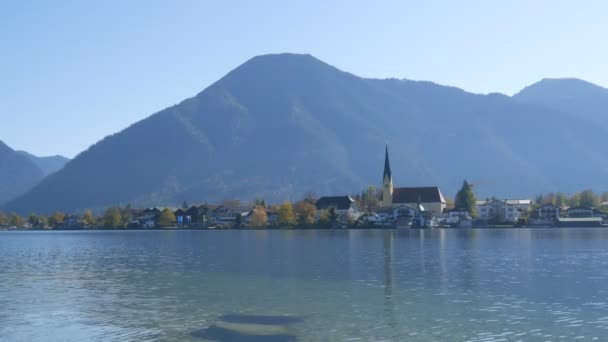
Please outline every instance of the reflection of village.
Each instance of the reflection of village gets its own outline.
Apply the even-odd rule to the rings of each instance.
[[[465,211],[447,207],[447,201],[438,187],[394,187],[391,167],[387,148],[385,155],[382,190],[379,208],[373,212],[360,210],[356,200],[349,196],[324,196],[315,201],[317,213],[332,211],[335,215],[335,221],[330,223],[332,227],[349,228],[353,227],[368,228],[424,228],[443,227],[464,228],[497,226],[501,227],[518,226],[558,227],[567,226],[581,227],[601,226],[607,218],[606,214],[594,208],[586,207],[572,207],[551,205],[535,206],[531,199],[488,199],[476,202],[477,217],[473,218]],[[254,211],[254,206],[226,205],[209,205],[179,209],[174,212],[178,226],[194,226],[203,224],[207,227],[227,228],[234,227],[237,220],[243,226],[248,226]],[[154,227],[161,212],[159,209],[146,209],[133,222],[144,227]],[[266,213],[268,226],[278,226],[278,213],[269,207]],[[200,218],[206,220],[201,223]]]

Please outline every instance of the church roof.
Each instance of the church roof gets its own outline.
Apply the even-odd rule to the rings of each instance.
[[[438,187],[406,187],[402,188],[395,188],[393,191],[393,203],[418,203],[419,201],[422,203],[445,203],[446,201]]]
[[[383,179],[384,179],[388,176],[389,181],[391,178],[392,180],[392,174],[391,170],[390,165],[388,150],[388,145],[386,146],[385,155],[385,162],[383,175]]]

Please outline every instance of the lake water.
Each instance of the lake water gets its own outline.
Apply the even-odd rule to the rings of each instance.
[[[494,229],[438,230],[374,230],[214,231],[0,232],[0,341],[440,341],[537,341],[608,340],[608,229]]]

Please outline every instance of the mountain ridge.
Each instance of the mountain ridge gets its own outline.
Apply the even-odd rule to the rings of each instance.
[[[478,188],[479,195],[519,196],[554,190],[573,191],[602,184],[587,179],[600,179],[608,174],[608,159],[601,154],[601,137],[607,130],[597,127],[592,120],[574,118],[571,114],[499,94],[473,94],[456,87],[448,87],[425,81],[362,78],[334,67],[309,55],[278,54],[254,57],[191,98],[158,112],[95,144],[75,158],[60,171],[49,176],[36,187],[7,206],[10,210],[46,212],[57,210],[71,211],[130,203],[139,206],[176,204],[182,201],[218,201],[229,198],[252,199],[260,196],[274,202],[297,198],[309,190],[321,194],[337,194],[357,192],[368,184],[380,184],[384,143],[390,143],[396,185],[438,185],[449,195],[465,180],[494,179],[492,188]],[[563,161],[560,155],[544,148],[538,132],[544,132],[545,138],[564,146],[560,152],[571,157],[573,162],[586,163],[592,167],[584,179],[559,171]],[[511,179],[518,179],[507,187],[503,182]]]

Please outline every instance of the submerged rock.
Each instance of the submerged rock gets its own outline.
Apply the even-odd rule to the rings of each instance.
[[[286,315],[282,316],[276,315],[277,316],[267,315],[253,315],[233,314],[228,315],[224,315],[218,318],[222,321],[230,323],[256,324],[265,325],[286,325],[290,324],[299,323],[303,321],[303,319],[299,317]]]
[[[288,333],[270,333],[270,331],[261,331],[258,329],[254,329],[243,327],[237,327],[232,324],[230,329],[226,326],[213,325],[207,328],[192,332],[191,335],[194,337],[220,342],[290,342],[297,341],[296,336]]]

